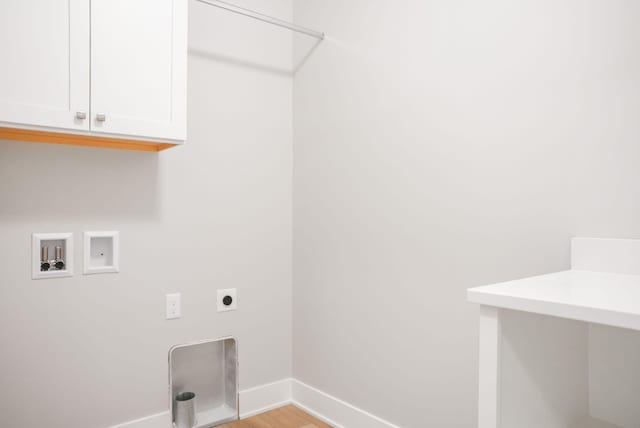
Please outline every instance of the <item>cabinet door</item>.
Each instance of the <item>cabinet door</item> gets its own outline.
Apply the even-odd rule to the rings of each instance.
[[[89,129],[89,2],[85,0],[0,0],[0,126],[30,125],[80,130]],[[87,119],[81,119],[83,111]]]
[[[91,0],[91,131],[153,139],[185,140],[186,136],[186,73],[187,51],[187,0]]]

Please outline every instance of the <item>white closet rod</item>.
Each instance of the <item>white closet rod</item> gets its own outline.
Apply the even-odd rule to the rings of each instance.
[[[272,17],[222,1],[218,0],[197,0],[203,3],[242,15],[258,20],[274,25],[278,26],[322,40],[325,36],[324,33],[316,31],[303,27]]]

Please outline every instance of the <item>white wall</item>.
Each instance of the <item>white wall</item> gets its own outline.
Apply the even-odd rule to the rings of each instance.
[[[516,311],[502,310],[501,315],[502,334],[500,349],[500,426],[506,428],[590,428],[596,422],[589,419],[589,378],[588,323]]]
[[[190,2],[189,143],[158,155],[1,141],[0,146],[0,274],[1,412],[5,426],[104,427],[166,409],[167,351],[171,344],[231,334],[240,338],[241,389],[291,376],[291,214],[292,124],[295,128],[294,229],[293,373],[295,378],[404,427],[474,427],[476,408],[477,307],[465,303],[464,290],[471,286],[567,268],[569,235],[640,237],[638,194],[640,61],[639,4],[624,0],[487,1],[455,0],[296,0],[295,21],[327,32],[327,39],[316,47],[307,39],[297,39],[292,113],[291,33]],[[74,231],[78,251],[82,230],[121,230],[121,274],[41,281],[30,280],[30,233]],[[219,316],[214,310],[215,289],[238,287],[241,310]],[[239,4],[291,19],[291,0],[235,0]],[[164,294],[183,292],[183,319],[164,321]]]
[[[162,411],[167,408],[167,351],[174,344],[226,335],[238,336],[242,389],[291,376],[291,175],[292,165],[291,44],[290,33],[196,3],[190,2],[189,109],[187,145],[156,154],[0,141],[0,261],[0,341],[2,350],[0,376],[0,425],[8,427],[100,428]],[[30,280],[30,233],[35,232],[68,232],[75,232],[77,274],[74,278],[39,281]],[[106,229],[121,231],[121,274],[81,276],[81,231]],[[285,18],[292,18],[290,0],[246,0],[237,2]],[[216,314],[216,288],[238,287],[239,310],[234,313]],[[170,292],[182,292],[183,318],[172,322],[164,319],[164,294]]]
[[[297,70],[294,88],[294,377],[403,427],[475,427],[477,375],[477,308],[465,302],[464,290],[468,287],[568,268],[569,236],[640,237],[638,190],[640,150],[640,54],[639,3],[622,0],[528,0],[518,1],[426,0],[296,0],[293,13],[297,23],[326,31],[327,37]],[[295,58],[303,59],[312,44],[297,38]]]

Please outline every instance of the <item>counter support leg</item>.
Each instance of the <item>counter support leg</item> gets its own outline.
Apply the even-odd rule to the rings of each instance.
[[[501,334],[501,316],[500,309],[489,306],[480,306],[480,313],[479,358],[479,401],[478,428],[499,428],[499,417],[500,409],[499,405],[500,395],[500,356]]]

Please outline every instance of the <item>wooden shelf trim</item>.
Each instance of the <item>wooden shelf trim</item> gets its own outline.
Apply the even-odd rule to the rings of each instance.
[[[175,144],[123,139],[110,138],[91,135],[82,135],[30,130],[15,128],[0,127],[0,139],[19,141],[33,142],[70,145],[113,149],[143,151],[157,152],[175,146]]]

